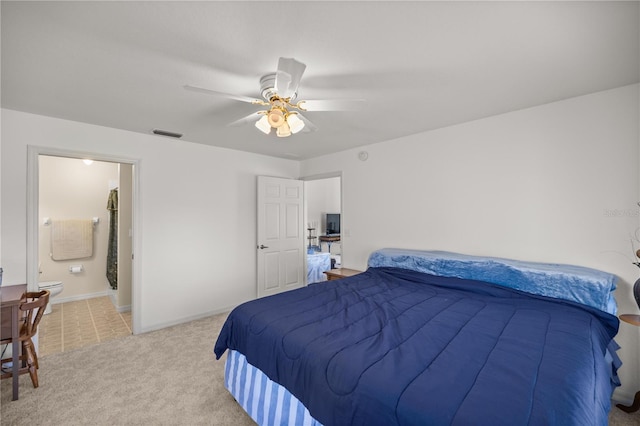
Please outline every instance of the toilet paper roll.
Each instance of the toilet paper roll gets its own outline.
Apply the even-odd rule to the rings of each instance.
[[[84,272],[83,271],[83,266],[81,265],[76,265],[74,266],[70,266],[69,268],[69,272],[73,274],[78,273]]]

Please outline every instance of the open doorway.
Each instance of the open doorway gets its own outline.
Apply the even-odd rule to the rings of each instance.
[[[65,318],[84,314],[87,321],[78,321],[93,327],[93,336],[76,336],[75,341],[67,334],[66,349],[73,349],[75,345],[97,343],[133,333],[139,328],[136,310],[136,273],[132,255],[140,237],[133,232],[136,214],[137,161],[76,152],[70,152],[38,147],[29,147],[28,190],[28,227],[27,256],[28,288],[36,291],[42,282],[62,282],[62,290],[52,300],[53,314],[59,306],[69,304]],[[52,259],[52,222],[72,219],[83,221],[92,220],[92,252],[79,258],[63,259]],[[113,286],[106,274],[109,234],[115,232],[113,241],[117,241],[116,281]],[[113,205],[108,209],[108,204],[114,192],[118,194],[117,201],[116,227],[112,227]],[[110,324],[99,327],[100,319],[114,321],[119,328]],[[44,343],[44,332],[39,328],[42,340],[35,345]],[[94,161],[88,165],[82,161],[90,158]]]
[[[132,181],[133,167],[129,164],[57,156],[39,155],[38,230],[38,288],[51,290],[50,302],[40,326],[39,347],[41,355],[62,352],[132,334],[131,307],[131,289]]]
[[[305,222],[307,226],[307,284],[318,282],[327,280],[324,271],[341,267],[342,261],[342,207],[341,176],[331,176],[305,180],[304,184],[305,202]]]

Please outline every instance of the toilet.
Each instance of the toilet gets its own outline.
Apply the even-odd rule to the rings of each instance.
[[[49,314],[52,310],[52,304],[51,299],[61,293],[63,289],[63,283],[60,281],[47,281],[43,282],[38,283],[39,290],[47,290],[51,293],[49,297],[50,299],[45,309],[44,314]]]

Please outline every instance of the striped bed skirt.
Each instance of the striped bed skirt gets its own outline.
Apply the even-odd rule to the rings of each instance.
[[[258,425],[276,426],[291,425],[316,426],[322,426],[322,424],[313,418],[305,406],[294,396],[282,386],[268,378],[262,371],[250,364],[240,352],[229,349],[225,366],[225,386],[241,406]]]

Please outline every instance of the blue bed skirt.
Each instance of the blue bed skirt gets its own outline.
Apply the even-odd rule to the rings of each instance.
[[[300,425],[305,426],[323,426],[312,417],[306,407],[294,396],[283,387],[271,380],[261,371],[247,362],[246,358],[239,351],[229,350],[225,366],[225,386],[241,406],[257,424],[268,426]]]

